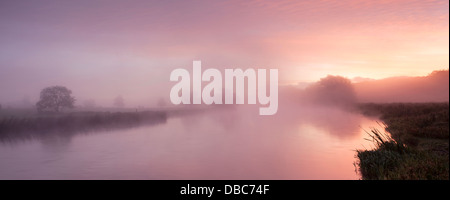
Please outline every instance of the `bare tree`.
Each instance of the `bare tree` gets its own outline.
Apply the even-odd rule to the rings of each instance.
[[[67,87],[59,86],[51,86],[53,87],[48,87],[43,89],[40,94],[40,99],[36,104],[36,105],[38,112],[40,112],[46,109],[50,109],[56,111],[54,112],[59,112],[61,108],[73,108],[74,106],[75,98],[71,96],[72,91],[66,88]]]

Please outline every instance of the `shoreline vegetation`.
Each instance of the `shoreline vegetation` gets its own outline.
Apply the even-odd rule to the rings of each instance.
[[[150,111],[128,112],[86,112],[54,113],[37,114],[26,116],[13,116],[0,118],[0,141],[10,141],[37,138],[51,135],[68,136],[81,133],[88,133],[93,131],[102,130],[124,129],[144,125],[153,125],[166,122],[167,118],[167,113],[163,111]]]
[[[191,108],[183,107],[168,107],[166,108],[159,108],[142,110],[127,108],[118,109],[100,108],[88,110],[78,108],[59,112],[36,112],[36,110],[31,108],[9,108],[0,110],[0,142],[11,142],[32,139],[37,139],[50,136],[65,137],[69,137],[79,134],[87,134],[99,131],[117,130],[143,126],[149,126],[166,123],[170,117],[174,117],[194,114],[204,112],[206,109],[202,107],[195,107]],[[220,106],[215,108],[221,108]]]
[[[381,129],[373,128],[367,132],[370,140],[374,143],[376,149],[370,150],[357,150],[357,165],[363,180],[449,180],[449,102],[446,103],[401,103],[379,104],[368,103],[359,105],[359,109],[364,115],[375,116],[379,116],[386,126]]]

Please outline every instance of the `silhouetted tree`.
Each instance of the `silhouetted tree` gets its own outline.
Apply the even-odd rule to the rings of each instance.
[[[329,75],[326,77],[321,79],[321,80],[307,88],[308,94],[311,95],[311,99],[315,102],[328,105],[350,106],[356,103],[356,94],[353,86],[350,80],[346,78],[339,76],[333,76]]]
[[[50,109],[56,111],[54,112],[59,112],[61,108],[73,108],[74,106],[75,98],[71,96],[72,91],[66,88],[67,87],[59,86],[51,86],[53,87],[48,87],[43,89],[40,94],[40,99],[36,104],[36,106],[39,113],[45,109]]]
[[[118,96],[114,99],[114,106],[121,108],[123,108],[125,105],[123,97],[120,95]]]

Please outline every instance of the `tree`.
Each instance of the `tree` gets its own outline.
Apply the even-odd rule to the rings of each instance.
[[[120,95],[118,96],[114,99],[114,106],[121,108],[123,108],[125,106],[123,97]]]
[[[48,87],[43,89],[40,94],[40,99],[36,104],[36,105],[38,112],[40,112],[46,109],[50,109],[56,111],[54,112],[59,112],[61,108],[73,108],[74,106],[75,98],[71,96],[72,91],[66,88],[67,87],[59,86],[51,86],[53,87]]]
[[[330,75],[324,78],[319,81],[308,88],[309,94],[314,102],[329,105],[350,106],[355,104],[357,100],[355,91],[353,86],[350,80],[346,78],[339,76],[332,76]]]

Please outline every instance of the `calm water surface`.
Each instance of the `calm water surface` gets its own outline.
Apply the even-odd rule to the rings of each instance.
[[[281,110],[276,116],[258,116],[256,110],[223,109],[167,118],[167,122],[154,125],[137,127],[124,130],[104,131],[93,133],[84,133],[69,137],[57,136],[16,141],[1,141],[0,146],[0,179],[359,179],[360,175],[355,172],[355,149],[371,148],[363,129],[367,130],[371,127],[377,127],[376,121],[358,114],[330,108],[300,109]]]

